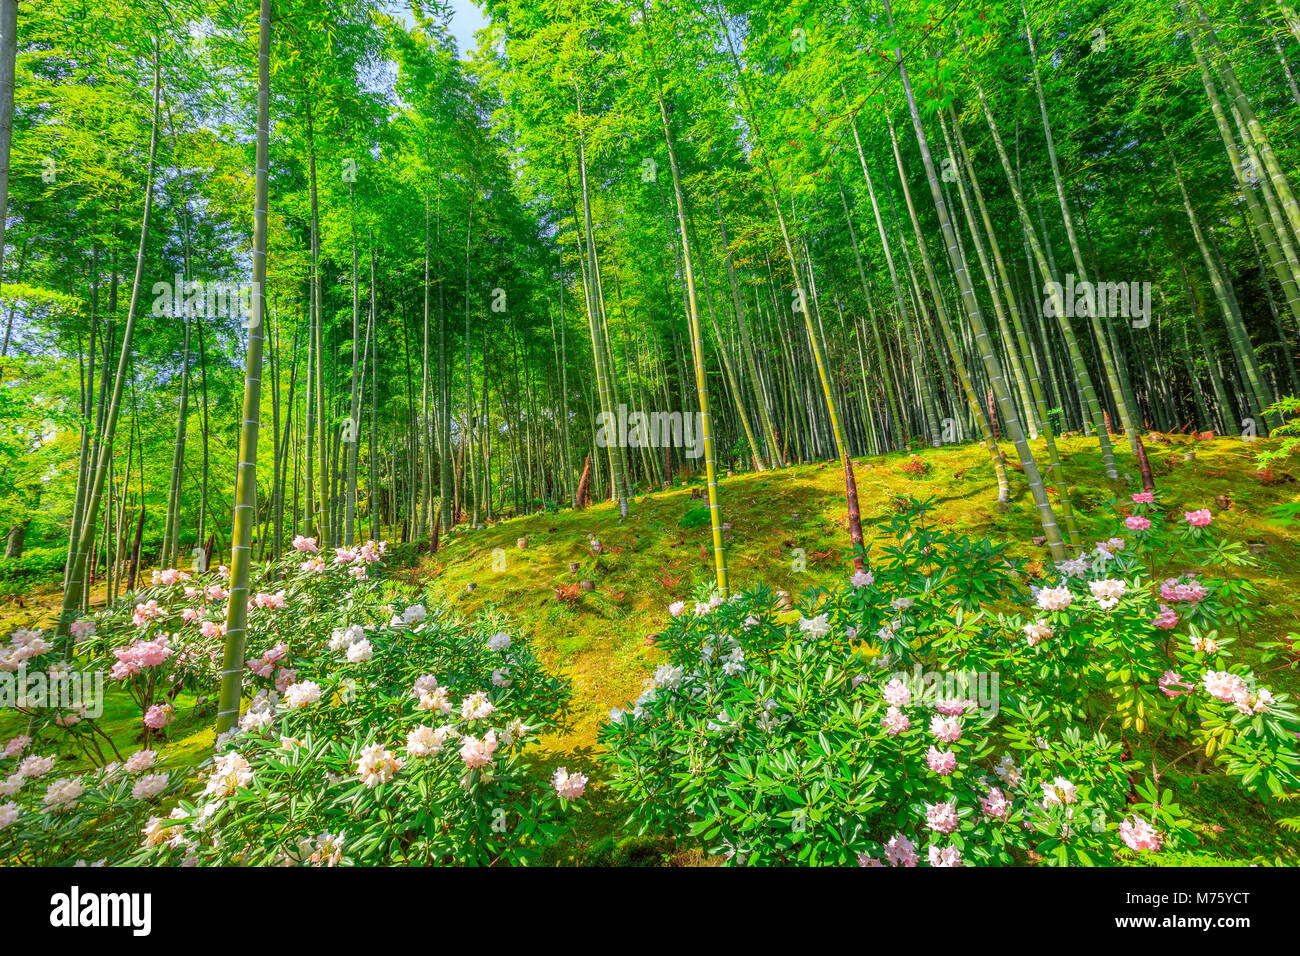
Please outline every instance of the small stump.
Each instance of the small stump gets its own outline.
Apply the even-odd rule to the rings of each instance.
[[[579,566],[577,562],[570,562],[568,566],[568,570],[570,574],[574,574],[578,573]]]
[[[477,588],[477,584],[473,582],[469,582],[465,588],[465,592],[467,595],[472,593]]]
[[[776,593],[778,606],[784,610],[790,610],[792,607],[792,603],[790,593],[785,591],[781,590]]]
[[[1045,536],[1032,536],[1031,539],[1031,544],[1040,547],[1046,544],[1046,540],[1047,540]]]
[[[595,582],[589,579],[585,579],[580,582],[580,589],[585,592],[592,592],[595,588]]]
[[[1253,555],[1260,556],[1265,554],[1268,549],[1267,543],[1263,541],[1250,541],[1248,544],[1248,549]]]
[[[1224,494],[1222,495],[1216,495],[1214,499],[1219,510],[1223,511],[1230,510],[1232,506],[1232,497],[1228,494]]]
[[[521,549],[525,549],[528,545],[528,541],[527,537],[521,537],[516,540],[517,548]]]

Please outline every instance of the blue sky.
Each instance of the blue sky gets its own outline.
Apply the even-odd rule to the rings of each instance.
[[[471,0],[445,0],[453,12],[449,24],[449,31],[456,41],[462,59],[466,59],[469,52],[475,47],[474,33],[487,25],[487,19],[482,10]],[[408,27],[414,22],[408,5],[398,0],[391,4],[391,10],[394,15],[399,16]]]

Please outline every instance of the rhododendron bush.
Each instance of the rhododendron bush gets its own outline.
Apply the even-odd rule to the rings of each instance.
[[[669,655],[630,710],[615,710],[601,732],[612,789],[628,801],[640,827],[692,835],[732,862],[943,866],[1030,863],[1105,864],[1196,842],[1196,831],[1172,797],[1167,778],[1193,756],[1214,763],[1247,790],[1282,794],[1298,787],[1300,721],[1288,696],[1264,686],[1216,627],[1251,620],[1249,585],[1157,567],[1243,564],[1246,556],[1214,539],[1210,513],[1193,512],[1171,529],[1157,511],[1153,495],[1134,496],[1139,528],[1111,537],[1032,583],[1000,546],[952,534],[929,522],[929,505],[916,503],[881,529],[899,543],[885,547],[840,590],[808,593],[794,615],[783,614],[770,590],[676,604],[661,644]],[[1281,648],[1264,648],[1265,663]]]
[[[382,546],[366,546],[326,563],[314,557],[314,542],[299,541],[301,552],[266,571],[266,588],[251,596],[244,704],[237,729],[218,738],[215,753],[196,767],[167,767],[148,744],[170,721],[151,721],[151,714],[167,713],[181,688],[215,692],[225,592],[222,572],[206,575],[165,572],[130,602],[79,626],[78,667],[97,659],[140,705],[144,750],[73,776],[56,773],[55,755],[71,733],[88,733],[93,717],[66,727],[41,709],[29,712],[31,733],[10,740],[0,757],[0,860],[58,865],[76,862],[217,864],[458,863],[528,862],[557,835],[567,803],[582,796],[586,778],[565,773],[541,784],[529,775],[523,749],[556,720],[568,694],[565,685],[545,672],[529,649],[489,616],[468,622],[436,607],[382,604],[379,588]],[[27,660],[46,666],[59,652],[48,645]]]

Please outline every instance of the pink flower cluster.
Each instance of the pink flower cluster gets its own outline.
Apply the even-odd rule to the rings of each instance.
[[[1159,688],[1167,697],[1172,698],[1192,692],[1195,685],[1186,681],[1181,675],[1171,669],[1165,671],[1158,681]]]
[[[1142,491],[1144,492],[1134,493],[1131,496],[1133,502],[1137,504],[1154,504],[1154,491]]]
[[[460,751],[460,755],[467,768],[474,769],[492,765],[493,756],[498,748],[498,743],[495,732],[490,729],[482,739],[468,736],[464,737]]]
[[[1189,525],[1198,528],[1203,528],[1209,526],[1212,521],[1212,513],[1207,509],[1201,509],[1191,512],[1184,512],[1185,519]]]
[[[292,547],[296,550],[304,552],[313,553],[319,550],[317,538],[307,537],[298,534],[293,540]]]
[[[277,663],[288,654],[288,644],[280,643],[265,652],[260,658],[251,659],[246,662],[247,666],[257,677],[270,678]]]
[[[1198,603],[1208,595],[1208,590],[1199,582],[1192,578],[1185,580],[1174,578],[1168,578],[1162,584],[1160,593],[1163,600],[1171,602],[1177,602]]]
[[[137,606],[133,612],[133,623],[137,628],[146,626],[148,623],[161,617],[163,613],[157,601],[152,599]]]
[[[370,540],[363,545],[356,547],[345,547],[335,549],[335,557],[333,563],[337,565],[359,563],[372,564],[378,562],[387,550],[387,543]]]
[[[117,660],[110,672],[110,678],[121,680],[140,672],[143,668],[160,666],[174,653],[169,644],[169,638],[165,635],[150,641],[138,641],[125,648],[114,648],[113,653]]]
[[[154,729],[163,729],[175,720],[175,707],[169,703],[152,705],[145,713],[143,720],[145,726]]]
[[[287,605],[286,595],[284,590],[275,593],[261,592],[255,595],[251,603],[253,607],[271,609],[284,609]]]
[[[1149,822],[1136,816],[1132,816],[1122,821],[1119,827],[1119,832],[1122,839],[1127,846],[1136,851],[1160,851],[1163,841],[1163,837]]]
[[[1156,617],[1152,620],[1152,625],[1157,628],[1169,630],[1174,628],[1177,624],[1179,620],[1177,613],[1172,610],[1169,606],[1162,604],[1159,612]]]
[[[1145,531],[1151,529],[1151,521],[1144,516],[1138,515],[1133,515],[1125,518],[1125,525],[1129,530],[1138,531]]]

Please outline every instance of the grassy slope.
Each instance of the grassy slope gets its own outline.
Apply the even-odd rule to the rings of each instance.
[[[564,861],[608,862],[621,814],[601,798],[594,734],[609,709],[635,698],[658,659],[647,639],[663,624],[669,602],[687,598],[693,586],[712,581],[712,569],[701,548],[709,543],[709,527],[682,528],[683,515],[700,505],[698,483],[636,498],[624,524],[611,505],[505,520],[473,533],[459,529],[417,567],[395,571],[397,589],[452,604],[467,614],[492,606],[508,614],[547,664],[572,680],[573,701],[567,726],[544,742],[543,764],[587,772],[597,784],[574,838],[558,855]],[[844,582],[847,535],[841,470],[819,464],[723,479],[722,506],[728,532],[731,584],[739,590],[762,582],[797,596],[807,588]],[[1300,630],[1300,614],[1293,596],[1300,581],[1300,529],[1268,517],[1276,505],[1300,501],[1300,484],[1264,485],[1254,475],[1253,446],[1232,438],[1193,443],[1178,438],[1173,445],[1148,441],[1156,481],[1171,515],[1206,505],[1216,512],[1216,525],[1231,537],[1268,545],[1252,575],[1262,593],[1265,618],[1238,647]],[[1000,512],[987,452],[973,444],[924,451],[930,474],[912,479],[901,468],[905,454],[856,461],[863,522],[888,517],[894,496],[933,497],[938,519],[963,532],[1011,542],[1011,552],[1041,569],[1049,554],[1030,540],[1039,533],[1024,484],[1013,471],[1013,507]],[[1278,831],[1272,815],[1213,774],[1181,780],[1179,798],[1195,806],[1215,858],[1284,854],[1292,863],[1300,858],[1300,838]],[[1088,543],[1121,532],[1120,521],[1101,505],[1140,487],[1135,463],[1121,438],[1116,447],[1122,479],[1113,487],[1105,480],[1093,440],[1075,436],[1060,442],[1072,494]],[[662,859],[660,843],[623,844],[612,858]],[[183,727],[175,745],[194,757],[211,732]],[[551,589],[587,578],[596,588],[566,604]],[[38,621],[34,610],[0,617],[8,628]],[[1224,512],[1213,501],[1221,493],[1233,496],[1233,508]],[[807,570],[795,572],[796,548],[806,553]],[[125,743],[132,733],[126,722],[113,734]],[[597,557],[588,544],[592,534],[605,546]],[[677,854],[672,862],[693,862],[698,856]],[[1300,690],[1283,679],[1282,690]]]

